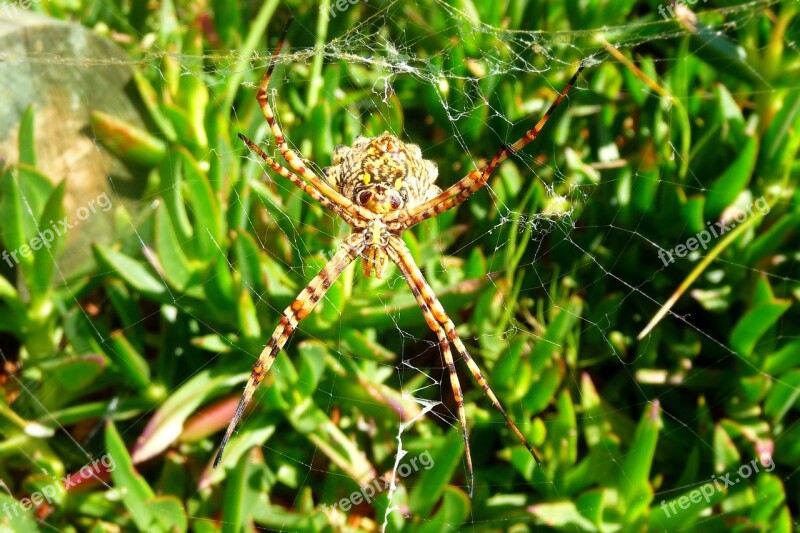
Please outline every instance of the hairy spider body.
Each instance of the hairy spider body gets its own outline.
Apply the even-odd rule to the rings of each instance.
[[[384,133],[374,138],[358,137],[351,147],[339,146],[334,151],[332,165],[323,170],[323,178],[318,177],[287,144],[268,101],[267,88],[288,29],[287,25],[274,53],[268,70],[259,87],[257,98],[282,156],[294,172],[282,166],[243,134],[238,135],[273,171],[287,179],[348,223],[354,229],[328,263],[284,311],[276,328],[255,365],[233,418],[229,424],[214,462],[215,467],[219,464],[225,447],[253,394],[292,333],[349,264],[361,256],[366,276],[382,277],[388,259],[396,265],[405,279],[430,328],[436,335],[449,375],[462,432],[469,480],[469,495],[473,493],[474,477],[462,392],[455,366],[451,345],[465,362],[474,378],[511,429],[539,464],[539,459],[526,438],[510,418],[456,332],[454,325],[413,259],[401,236],[403,231],[424,220],[435,216],[461,203],[485,185],[490,175],[500,163],[535,139],[555,108],[559,105],[582,70],[581,66],[535,126],[511,146],[501,148],[485,167],[472,171],[444,191],[434,184],[438,174],[436,164],[423,158],[418,145],[404,143],[392,134]]]
[[[341,193],[344,197],[372,212],[376,216],[368,224],[366,231],[367,246],[363,256],[363,271],[365,276],[382,277],[388,259],[387,249],[390,233],[399,234],[402,228],[397,227],[393,232],[382,219],[382,215],[407,207],[412,208],[442,192],[433,184],[439,172],[434,162],[423,159],[419,146],[404,143],[387,131],[379,136],[371,138],[358,136],[351,147],[340,145],[334,150],[332,165],[323,169],[323,175],[328,183]]]
[[[421,151],[417,145],[404,143],[393,135],[385,131],[382,135],[372,138],[360,136],[355,139],[352,147],[341,145],[334,150],[332,166],[322,170],[328,182],[339,190],[342,195],[378,214],[386,214],[391,211],[395,211],[405,206],[410,208],[434,197],[442,191],[433,184],[439,174],[435,162],[423,159]]]

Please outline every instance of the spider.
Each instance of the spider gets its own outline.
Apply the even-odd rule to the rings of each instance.
[[[553,112],[565,97],[583,69],[581,65],[536,125],[512,145],[502,147],[486,165],[469,173],[453,185],[443,191],[434,184],[438,174],[436,163],[423,158],[419,146],[405,143],[387,132],[372,138],[358,136],[351,147],[339,146],[334,150],[332,166],[324,168],[322,179],[305,165],[300,155],[290,148],[268,101],[267,89],[288,30],[288,23],[274,52],[268,69],[259,86],[257,99],[282,156],[294,172],[281,165],[240,132],[239,137],[278,174],[289,180],[325,207],[330,209],[351,226],[352,231],[327,264],[284,311],[279,323],[255,364],[238,406],[222,440],[214,462],[215,469],[221,460],[225,446],[258,386],[264,378],[278,354],[302,320],[307,316],[347,266],[360,256],[365,276],[381,278],[389,259],[396,265],[407,282],[430,328],[436,334],[449,375],[463,437],[471,498],[473,493],[474,477],[462,392],[450,344],[466,363],[474,378],[521,442],[540,466],[536,452],[506,412],[456,332],[455,327],[413,259],[401,236],[402,232],[416,224],[457,206],[483,187],[498,164],[534,140]]]

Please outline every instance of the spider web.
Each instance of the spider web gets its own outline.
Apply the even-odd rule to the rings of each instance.
[[[647,94],[631,94],[621,87],[617,100],[606,103],[617,112],[652,97],[671,130],[652,133],[664,147],[634,147],[622,154],[633,119],[617,120],[619,138],[594,139],[590,124],[607,110],[588,95],[602,90],[611,70],[635,79],[640,68],[649,79],[687,59],[681,42],[700,37],[696,19],[684,12],[680,20],[651,14],[635,22],[582,29],[506,29],[507,21],[481,22],[478,13],[439,0],[425,3],[397,0],[367,7],[357,4],[337,13],[321,46],[313,44],[318,28],[295,25],[270,86],[272,103],[291,147],[299,151],[318,175],[327,164],[331,145],[387,130],[422,147],[424,156],[439,163],[439,184],[446,187],[521,136],[543,112],[580,62],[588,68],[538,140],[503,164],[486,188],[456,210],[412,230],[420,266],[491,385],[513,399],[503,403],[528,437],[563,423],[551,402],[537,413],[525,408],[525,394],[493,381],[493,370],[510,363],[507,354],[518,348],[523,358],[540,350],[553,352],[546,366],[563,372],[557,391],[570,390],[576,404],[590,404],[589,392],[604,381],[600,372],[614,373],[614,385],[626,390],[612,403],[583,413],[585,424],[601,423],[596,414],[628,416],[634,422],[655,408],[663,418],[666,443],[685,438],[705,452],[714,452],[714,443],[696,431],[696,421],[668,399],[679,370],[657,370],[648,340],[631,343],[672,292],[656,282],[671,268],[653,261],[659,250],[667,250],[693,236],[691,228],[682,228],[669,243],[644,213],[628,210],[632,198],[620,194],[640,182],[669,183],[681,171],[693,193],[707,191],[710,180],[682,167],[688,152],[680,145],[681,109],[691,105],[693,94],[664,94],[642,82]],[[371,479],[390,479],[384,511],[373,516],[377,527],[396,529],[424,469],[401,475],[403,464],[460,431],[447,373],[436,341],[395,270],[384,280],[365,279],[356,263],[336,283],[345,297],[326,297],[314,313],[324,313],[326,321],[301,325],[270,371],[282,388],[315,386],[314,403],[329,418],[339,418],[348,437],[362,444],[383,431],[386,423],[341,408],[349,402],[363,402],[346,383],[352,363],[379,385],[374,406],[392,407],[395,442],[363,448]],[[285,306],[319,270],[346,235],[347,228],[237,144],[230,150],[211,144],[203,164],[243,157],[242,175],[267,180],[248,197],[233,195],[245,227],[273,266],[297,284],[271,293],[244,280],[262,323],[264,343]],[[258,46],[252,56],[235,51],[174,54],[151,43],[148,53],[130,61],[136,68],[166,75],[170,67],[207,88],[209,100],[225,100],[232,79],[239,95],[231,100],[231,130],[247,132],[278,161],[281,157],[250,96],[272,50]],[[464,364],[456,362],[465,392],[473,456],[505,464],[501,471],[517,481],[476,476],[476,491],[528,505],[544,494],[560,494],[567,479],[545,475],[522,479],[534,466],[472,379]],[[300,509],[309,480],[327,475],[351,487],[352,475],[330,463],[316,441],[297,452],[268,437],[260,450],[291,465],[281,478],[286,509]],[[228,331],[195,308],[162,271],[154,269],[169,299],[142,322],[167,311],[192,316],[200,337],[215,335],[233,344],[233,354],[210,353],[176,389],[224,357],[258,356],[241,339],[244,331]],[[683,345],[686,338],[716,346],[720,359],[703,367],[710,374],[729,357],[797,393],[797,386],[760,370],[721,336],[708,318],[670,312],[661,325]],[[722,8],[698,4],[704,36],[715,35],[736,46],[739,30],[766,16],[779,2],[758,1]],[[140,226],[156,209],[164,191],[150,188],[139,212],[122,211],[131,255],[158,266],[152,232]],[[27,414],[54,428],[87,461],[95,457],[83,443],[102,427],[99,423],[83,440],[47,414],[47,399],[25,380],[14,380],[30,407]],[[358,353],[346,337],[362,320],[367,340],[392,355],[384,359]],[[309,130],[320,123],[302,100],[311,99],[340,126],[328,139]],[[297,353],[301,343],[323,347],[326,371],[323,378]],[[660,486],[653,501],[672,497],[707,481],[699,477]],[[599,444],[607,453],[598,466],[627,479],[626,465],[609,443]],[[90,69],[95,63],[42,54],[26,61],[58,64],[68,69]],[[124,437],[130,443],[159,406],[140,412]],[[426,41],[432,20],[448,21],[437,28],[436,43],[449,43],[449,48],[429,50]],[[110,192],[116,205],[123,204],[122,184],[108,168]],[[362,7],[364,15],[351,27],[334,26],[334,20]],[[69,275],[54,256],[58,282],[69,292],[75,291]],[[331,505],[324,510],[327,521],[344,526],[346,513]],[[240,266],[215,239],[216,251],[232,273]],[[763,276],[791,287],[798,279],[756,269]],[[520,370],[511,370],[512,381],[547,386]],[[554,338],[551,325],[568,315],[569,332]],[[772,343],[790,339],[793,331],[780,322]],[[481,528],[484,512],[471,510],[465,524]],[[462,451],[453,479],[467,484]],[[74,301],[90,325],[95,319],[76,294]],[[727,260],[725,265],[749,276],[754,268]],[[504,528],[532,520],[530,516],[505,518]],[[122,391],[114,396],[108,416],[127,395]],[[255,411],[242,419],[239,430],[257,415]],[[652,475],[664,475],[664,465],[654,465]],[[104,343],[111,340],[97,328],[93,331]],[[261,390],[252,403],[272,397]],[[322,86],[309,83],[317,72]],[[4,348],[3,360],[15,361]],[[637,157],[637,149],[654,151]]]

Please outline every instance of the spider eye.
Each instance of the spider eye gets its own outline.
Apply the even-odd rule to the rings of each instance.
[[[407,202],[408,200],[408,191],[404,189],[400,189],[399,192],[403,202]]]
[[[400,208],[403,202],[401,198],[401,197],[393,195],[392,195],[390,199],[390,203],[392,210],[396,210]]]
[[[372,196],[372,192],[368,190],[365,190],[360,192],[357,196],[357,200],[360,205],[364,205],[368,203],[370,200]]]

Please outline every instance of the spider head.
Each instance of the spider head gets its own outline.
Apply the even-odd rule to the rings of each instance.
[[[437,174],[435,164],[423,158],[418,145],[404,143],[394,135],[386,132],[373,138],[357,137],[352,147],[340,146],[333,152],[333,166],[326,170],[326,175],[331,182],[335,183],[343,194],[357,204],[378,214],[385,214],[422,201],[438,193],[439,189],[433,183]]]

